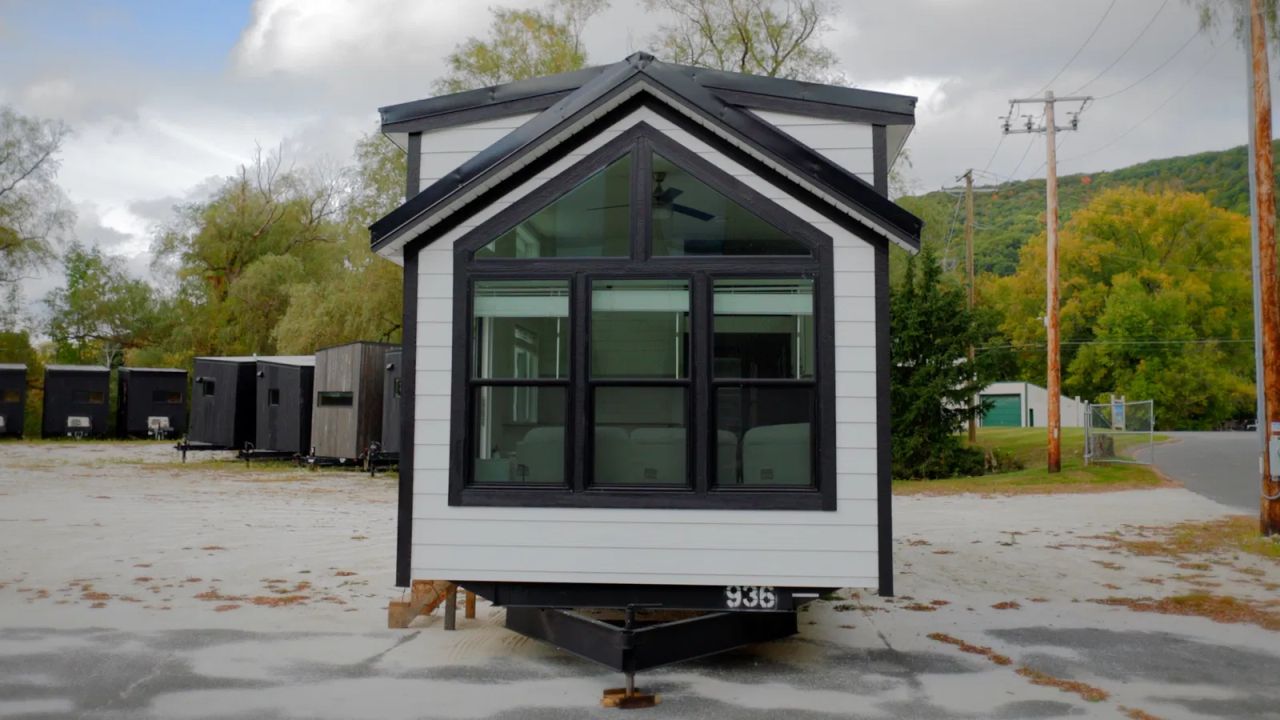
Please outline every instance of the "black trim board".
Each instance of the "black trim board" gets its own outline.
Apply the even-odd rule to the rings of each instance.
[[[888,162],[887,139],[887,127],[881,124],[872,125],[873,169],[874,186],[877,192],[887,197],[889,189],[888,184]]]
[[[406,170],[406,200],[418,194],[420,190],[421,172],[421,158],[422,154],[421,145],[422,137],[420,132],[409,133],[407,144]]]
[[[534,177],[620,119],[640,108],[648,108],[719,152],[822,215],[827,219],[872,245],[888,243],[885,237],[873,232],[865,225],[807,190],[762,161],[745,153],[739,148],[663,102],[641,95],[630,100],[606,114],[592,127],[580,132],[573,143],[563,143],[551,149],[468,204],[467,208],[480,208],[498,200],[528,180]],[[459,225],[475,211],[465,209],[448,216],[407,244],[404,252],[408,254],[432,242]]]
[[[751,113],[730,106],[680,72],[644,56],[634,56],[626,62],[612,66],[555,105],[467,161],[370,227],[374,249],[382,248],[432,215],[449,207],[451,216],[464,213],[454,203],[469,187],[486,182],[517,164],[528,154],[641,82],[641,91],[659,106],[675,100],[706,122],[720,126],[743,143],[753,145],[775,162],[860,214],[907,245],[918,248],[921,220],[893,203],[871,185]],[[585,128],[563,144],[581,142]],[[651,94],[655,91],[665,94],[666,101]],[[472,198],[466,205],[474,206],[479,198]],[[596,118],[592,123],[598,125],[603,118]]]
[[[408,587],[411,582],[411,568],[414,478],[414,423],[416,400],[416,341],[419,273],[417,253],[407,253],[404,260],[402,328],[401,386],[402,390],[400,427],[401,437],[400,460],[399,464],[396,553],[396,587]]]
[[[891,461],[890,342],[890,301],[889,253],[887,247],[876,247],[875,254],[876,383],[877,431],[877,510],[879,595],[894,596]]]

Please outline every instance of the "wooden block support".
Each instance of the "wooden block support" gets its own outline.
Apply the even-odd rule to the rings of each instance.
[[[449,631],[456,630],[457,592],[457,587],[451,584],[446,592],[444,616],[444,630]]]
[[[444,581],[414,580],[411,585],[410,597],[408,601],[391,601],[388,607],[388,627],[394,629],[405,629],[418,615],[429,614],[450,596],[450,590],[456,595],[456,586]]]
[[[465,619],[474,619],[476,616],[476,596],[474,592],[470,591],[465,591]]]

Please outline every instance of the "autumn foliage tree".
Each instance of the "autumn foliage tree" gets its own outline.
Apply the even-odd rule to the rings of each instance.
[[[1248,218],[1212,206],[1203,195],[1175,191],[1147,192],[1129,187],[1105,191],[1073,215],[1060,234],[1061,323],[1065,393],[1096,401],[1114,392],[1133,400],[1154,399],[1159,427],[1183,429],[1212,428],[1252,408],[1252,319]],[[1003,315],[1002,331],[1018,350],[1023,378],[1034,382],[1044,377],[1044,236],[1023,246],[1016,275],[986,282],[982,295]]]

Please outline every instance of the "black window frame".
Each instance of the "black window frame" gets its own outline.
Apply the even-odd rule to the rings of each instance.
[[[831,237],[642,121],[609,141],[530,193],[464,234],[454,245],[453,357],[448,504],[477,506],[793,510],[836,510],[834,309],[832,247]],[[714,481],[715,428],[712,367],[713,281],[719,279],[802,278],[813,280],[815,338],[813,423],[811,432],[813,485],[807,486],[718,487]],[[600,279],[675,279],[688,278],[691,291],[689,369],[686,403],[690,483],[684,487],[669,485],[603,485],[590,482],[593,465],[589,331],[592,281]],[[570,286],[570,358],[565,439],[566,483],[554,487],[472,483],[473,432],[472,321],[475,282],[490,280],[550,280],[568,278]],[[720,255],[652,256],[650,245],[652,156],[655,152],[812,249],[810,255]],[[632,156],[630,256],[621,258],[475,258],[476,251],[629,152]],[[631,379],[605,384],[632,385]]]

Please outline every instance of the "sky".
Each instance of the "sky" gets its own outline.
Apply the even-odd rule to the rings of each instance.
[[[153,233],[172,218],[174,205],[203,199],[259,148],[283,147],[298,164],[347,163],[356,137],[376,129],[378,107],[428,96],[448,54],[462,38],[483,33],[490,17],[475,0],[0,0],[0,101],[27,115],[62,119],[73,131],[62,152],[58,179],[76,213],[75,238],[123,258],[132,272],[147,277]],[[1080,117],[1079,131],[1060,135],[1060,173],[1099,171],[1151,159],[1233,147],[1246,143],[1245,59],[1228,26],[1200,34],[1195,2],[1188,0],[837,0],[838,14],[821,40],[837,54],[842,75],[857,87],[916,95],[919,99],[907,173],[918,192],[946,185],[971,166],[988,182],[1044,176],[1044,143],[1041,135],[1002,135],[999,128],[1010,98],[1041,94],[1047,86],[1059,95],[1082,93],[1097,97]],[[591,64],[610,63],[651,46],[650,39],[664,19],[635,0],[618,0],[587,25],[585,43]],[[32,311],[60,277],[56,268],[23,287]],[[542,4],[536,0],[497,0],[500,5],[526,7]]]

